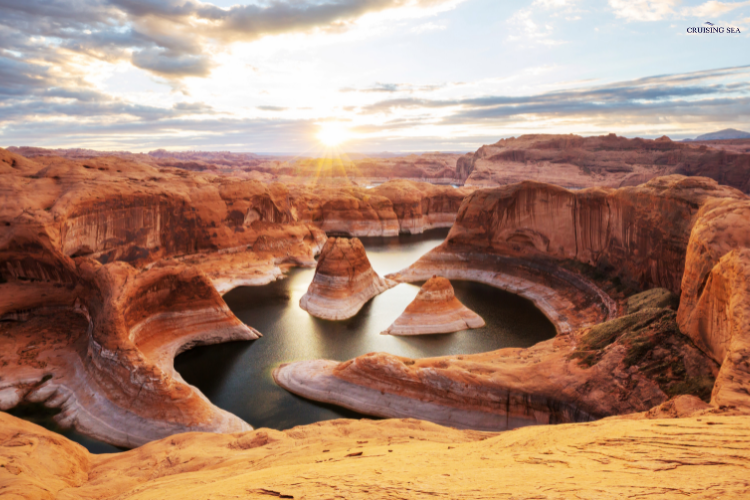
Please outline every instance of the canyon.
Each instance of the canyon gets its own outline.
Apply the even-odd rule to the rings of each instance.
[[[197,345],[258,338],[260,333],[236,319],[220,296],[237,286],[266,284],[277,279],[291,266],[312,267],[327,238],[321,228],[334,218],[339,231],[352,235],[403,231],[419,232],[454,219],[461,197],[455,189],[398,180],[391,193],[388,182],[375,190],[347,187],[320,192],[312,187],[288,186],[160,167],[116,157],[101,156],[80,160],[50,156],[29,159],[0,148],[0,410],[28,404],[40,404],[60,410],[54,418],[59,425],[117,446],[132,447],[175,433],[190,431],[232,432],[251,429],[249,424],[211,404],[198,390],[183,381],[172,365],[178,353]],[[362,220],[373,223],[363,229]]]
[[[132,451],[96,457],[63,437],[0,412],[0,491],[22,498],[204,498],[212,494],[291,498],[308,496],[387,497],[396,487],[412,497],[493,498],[510,490],[520,498],[570,498],[570,491],[599,498],[654,494],[664,497],[748,494],[746,440],[750,376],[750,202],[745,154],[698,145],[615,137],[522,136],[456,159],[457,188],[400,178],[367,187],[292,172],[295,183],[251,170],[188,168],[156,162],[173,156],[63,154],[0,152],[0,410],[35,404],[57,409],[57,424]],[[273,369],[273,380],[293,394],[392,421],[333,420],[282,431],[259,429],[215,405],[174,368],[174,357],[195,346],[259,338],[263,334],[236,318],[221,296],[237,287],[265,285],[281,278],[291,267],[317,268],[303,307],[316,316],[336,320],[354,315],[371,296],[398,284],[426,282],[424,292],[448,296],[449,280],[471,280],[507,290],[530,300],[555,325],[556,337],[528,347],[418,359],[375,352],[344,361],[317,359],[280,364]],[[445,241],[409,267],[381,278],[373,270],[358,237],[418,234],[437,227],[452,227]],[[185,155],[181,161],[219,161],[220,156]],[[437,318],[453,309],[444,304],[426,313]],[[425,325],[415,316],[398,326]]]
[[[313,360],[282,365],[273,372],[278,384],[299,395],[375,416],[424,418],[443,425],[492,431],[536,424],[576,422],[648,411],[681,394],[691,412],[731,411],[745,413],[750,407],[744,392],[748,382],[747,316],[748,300],[745,270],[749,197],[709,179],[672,175],[653,180],[641,186],[616,189],[597,188],[573,191],[532,181],[473,193],[467,197],[445,242],[405,270],[387,277],[398,282],[422,281],[438,273],[448,278],[480,281],[512,291],[533,301],[557,326],[558,336],[527,349],[504,349],[488,353],[415,360],[376,352],[344,362]],[[647,289],[643,296],[627,290]]]

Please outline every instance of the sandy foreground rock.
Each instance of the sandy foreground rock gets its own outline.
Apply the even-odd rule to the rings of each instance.
[[[321,252],[314,277],[307,291],[300,299],[300,307],[314,316],[329,320],[343,320],[355,316],[367,301],[397,284],[396,282],[382,278],[373,270],[361,241],[357,238],[337,238],[333,237],[328,239]]]
[[[477,314],[462,304],[456,297],[452,286],[447,279],[435,276],[429,279],[420,289],[415,299],[408,305],[406,309],[383,334],[398,335],[415,335],[449,333],[468,329],[479,328],[485,325],[484,320]]]
[[[309,361],[286,364],[274,370],[275,381],[296,394],[374,415],[423,418],[448,425],[496,430],[521,425],[570,422],[648,411],[679,395],[691,395],[698,403],[695,410],[750,411],[750,370],[747,328],[750,306],[748,264],[750,236],[750,200],[740,192],[707,179],[670,175],[633,188],[572,191],[532,182],[472,193],[464,202],[447,240],[405,271],[388,276],[398,281],[421,281],[438,273],[450,279],[472,279],[513,291],[532,300],[558,326],[558,336],[527,349],[503,349],[489,353],[414,360],[375,352],[345,362]],[[629,299],[622,290],[664,288]],[[678,312],[672,309],[681,295]]]
[[[360,421],[338,420],[294,428],[283,432],[267,429],[231,434],[186,433],[170,437],[115,455],[93,455],[61,436],[5,414],[0,414],[0,492],[3,498],[37,500],[56,499],[181,500],[294,498],[343,498],[357,500],[401,498],[492,499],[496,498],[567,500],[574,498],[607,499],[631,498],[696,499],[744,498],[750,495],[750,481],[747,476],[750,458],[748,417],[719,416],[661,420],[605,420],[591,423],[528,428],[497,434],[455,430],[416,420]]]

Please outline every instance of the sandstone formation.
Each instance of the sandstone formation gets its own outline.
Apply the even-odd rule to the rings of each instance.
[[[222,432],[248,429],[250,425],[212,405],[197,389],[184,383],[172,365],[174,356],[193,345],[258,338],[260,334],[236,319],[218,294],[242,285],[259,285],[278,279],[290,266],[312,266],[327,238],[319,227],[371,234],[372,226],[358,229],[356,220],[372,221],[380,227],[374,234],[397,234],[402,231],[418,231],[453,220],[465,191],[410,182],[387,184],[375,190],[342,187],[323,190],[302,186],[291,186],[165,167],[154,160],[164,156],[130,155],[108,156],[78,149],[62,157],[44,153],[29,159],[0,148],[0,410],[27,403],[41,403],[61,410],[56,419],[62,425],[109,443],[130,447],[177,432],[200,430]],[[370,286],[382,288],[388,282],[372,276]],[[221,161],[222,155],[218,152],[200,160]],[[258,160],[243,156],[242,161]]]
[[[746,470],[750,464],[748,417],[716,416],[675,420],[605,420],[593,423],[519,429],[499,434],[461,431],[414,420],[365,421],[335,420],[296,428],[282,432],[267,429],[226,435],[195,433],[176,435],[127,452],[111,455],[92,455],[78,445],[30,423],[0,413],[0,490],[4,498],[36,500],[68,499],[129,500],[201,500],[217,498],[269,499],[340,498],[359,500],[402,498],[416,499],[443,498],[465,500],[502,498],[564,500],[572,498],[620,499],[625,498],[695,499],[746,498],[750,493]]]
[[[531,182],[473,193],[464,201],[447,240],[408,269],[390,277],[399,281],[420,281],[439,272],[447,278],[475,280],[505,288],[533,300],[559,328],[557,337],[527,349],[504,349],[490,353],[412,360],[375,352],[346,362],[308,361],[280,366],[273,375],[279,384],[296,394],[374,415],[423,418],[447,425],[493,430],[537,423],[580,421],[649,410],[681,394],[698,396],[720,411],[749,411],[747,388],[750,384],[750,349],[746,332],[750,311],[750,249],[750,198],[708,179],[671,176],[653,180],[642,186],[617,189],[591,189],[575,192]],[[628,298],[622,290],[665,288]],[[681,296],[677,314],[672,310],[677,300],[669,293]]]
[[[716,149],[711,145],[688,142],[674,142],[666,137],[654,140],[623,138],[613,134],[595,137],[582,137],[574,135],[547,135],[539,134],[501,140],[494,144],[483,146],[473,154],[465,155],[457,161],[457,172],[460,182],[468,186],[493,187],[531,180],[572,188],[636,186],[656,177],[673,174],[708,177],[750,194],[750,155],[745,152]]]
[[[364,305],[375,296],[397,284],[393,281],[382,278],[375,273],[370,264],[364,247],[359,239],[337,238],[333,237],[328,239],[319,257],[314,278],[307,291],[300,300],[300,307],[314,316],[329,320],[343,320],[355,316]]]
[[[433,228],[451,227],[463,199],[473,190],[465,188],[458,189],[403,180],[393,180],[371,189],[356,187],[324,187],[313,189],[297,186],[276,189],[286,189],[284,194],[293,200],[292,208],[298,220],[315,225],[330,234],[358,237],[369,236],[395,236],[401,233],[418,234]]]
[[[462,304],[455,296],[451,283],[445,278],[434,276],[427,281],[420,289],[415,299],[408,305],[406,309],[383,334],[398,335],[415,335],[448,333],[475,328],[480,328],[486,324],[481,317]]]

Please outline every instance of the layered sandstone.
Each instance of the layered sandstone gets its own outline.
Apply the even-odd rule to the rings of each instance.
[[[27,422],[0,413],[0,486],[9,498],[34,500],[55,498],[120,500],[236,498],[254,499],[283,498],[344,498],[357,500],[401,498],[449,498],[453,499],[502,498],[565,500],[572,498],[623,499],[653,496],[662,499],[746,498],[750,493],[747,477],[750,455],[744,443],[750,438],[748,417],[716,416],[675,420],[607,420],[584,424],[522,429],[498,434],[462,431],[413,420],[366,421],[338,420],[305,426],[282,432],[268,429],[223,435],[194,433],[177,435],[117,455],[92,455],[75,443]]]
[[[747,408],[748,356],[746,329],[750,299],[747,271],[750,211],[746,195],[708,179],[670,176],[633,188],[584,190],[576,192],[531,182],[490,190],[478,191],[466,198],[446,242],[406,270],[389,277],[399,281],[419,281],[438,273],[450,279],[472,279],[510,290],[534,301],[558,327],[557,338],[526,349],[503,349],[492,353],[414,360],[383,354],[368,354],[347,362],[307,361],[282,366],[273,373],[278,383],[294,393],[374,415],[424,418],[448,425],[494,430],[537,423],[570,422],[645,411],[683,393],[698,396],[715,408]],[[616,293],[625,286],[663,289],[627,299]],[[670,293],[682,295],[677,315],[672,309],[677,301]]]
[[[398,335],[415,335],[449,333],[470,329],[483,327],[485,323],[483,319],[460,302],[456,297],[450,281],[441,277],[433,276],[420,289],[415,299],[408,305],[406,309],[383,334]]]
[[[654,140],[625,138],[610,134],[606,136],[584,137],[573,135],[553,135],[535,134],[500,140],[495,144],[483,146],[474,153],[463,156],[457,162],[457,172],[461,182],[468,186],[493,187],[531,180],[573,188],[633,186],[644,183],[656,177],[674,174],[708,177],[750,194],[750,154],[743,150],[720,149],[714,144],[701,144],[671,141],[667,136]]]
[[[363,245],[359,239],[337,238],[333,237],[328,239],[319,257],[314,277],[307,291],[300,300],[300,307],[314,316],[329,320],[343,320],[355,316],[370,299],[395,285],[396,283],[378,276],[372,268]]]
[[[197,389],[184,383],[172,365],[175,354],[194,345],[257,338],[260,334],[236,319],[218,294],[242,285],[261,285],[280,278],[290,266],[312,266],[327,238],[321,228],[380,235],[401,233],[401,219],[410,228],[421,229],[453,219],[464,194],[457,189],[412,183],[381,186],[377,194],[363,188],[318,188],[263,183],[250,179],[170,168],[143,159],[143,155],[108,156],[79,150],[63,157],[41,153],[31,160],[0,148],[0,376],[0,409],[27,403],[41,403],[61,410],[56,418],[60,424],[110,443],[130,447],[177,432],[196,430],[223,432],[250,428],[248,424],[212,405]],[[357,228],[356,220],[375,221],[379,229]],[[382,288],[387,282],[375,276],[369,285]],[[203,159],[220,162],[221,153]]]
[[[285,194],[292,202],[292,209],[298,220],[315,225],[330,234],[344,235],[356,237],[371,236],[395,236],[402,233],[415,235],[434,228],[451,227],[462,201],[473,190],[466,188],[453,188],[449,186],[440,186],[403,180],[392,180],[371,189],[356,187],[317,187],[313,189],[306,186],[275,187],[285,190]]]
[[[172,366],[176,354],[195,345],[259,338],[260,333],[240,322],[229,310],[216,289],[226,290],[238,282],[274,280],[287,265],[311,265],[326,236],[318,228],[293,221],[288,209],[260,182],[235,182],[212,176],[198,176],[180,171],[161,171],[147,165],[114,158],[97,158],[79,162],[49,156],[32,161],[0,149],[0,341],[0,409],[27,403],[40,403],[60,410],[55,418],[60,425],[115,445],[131,447],[178,432],[193,430],[228,432],[250,429],[249,424],[211,404],[197,389],[185,383]]]

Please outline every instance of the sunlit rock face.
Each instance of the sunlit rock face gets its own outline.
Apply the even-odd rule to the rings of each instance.
[[[330,187],[288,186],[287,194],[293,201],[293,210],[299,220],[313,224],[330,234],[358,237],[367,236],[395,236],[401,233],[419,234],[432,228],[451,227],[463,199],[472,189],[458,189],[448,186],[440,186],[403,180],[392,180],[371,189],[356,187]]]
[[[238,321],[218,294],[242,282],[269,282],[290,265],[312,265],[326,235],[315,227],[294,222],[285,200],[278,201],[267,187],[255,181],[238,181],[172,170],[160,170],[136,162],[104,157],[81,162],[51,157],[32,161],[0,149],[0,408],[7,409],[23,403],[41,403],[61,410],[55,418],[64,427],[74,427],[82,433],[113,444],[131,447],[174,433],[195,430],[226,432],[248,430],[250,425],[211,404],[197,389],[183,382],[172,366],[174,356],[193,345],[258,338],[261,334]]]
[[[354,316],[362,307],[370,299],[395,285],[393,281],[382,278],[372,269],[364,247],[358,238],[349,239],[332,237],[328,239],[319,257],[314,278],[307,291],[300,300],[300,307],[316,317],[331,320],[343,320]]]
[[[572,191],[532,182],[476,192],[466,198],[446,241],[407,269],[388,277],[398,281],[422,281],[438,273],[450,279],[470,279],[502,287],[531,299],[558,327],[558,337],[526,349],[502,349],[491,353],[413,360],[377,352],[345,362],[307,361],[280,366],[273,374],[278,383],[297,394],[379,416],[424,418],[447,425],[492,430],[542,423],[572,422],[647,411],[679,395],[695,396],[705,403],[677,405],[697,411],[746,411],[750,402],[746,389],[750,379],[747,330],[750,293],[747,266],[750,220],[747,195],[709,179],[669,175],[637,187]],[[649,290],[641,296],[622,290]],[[678,407],[664,407],[664,416]]]
[[[406,309],[383,334],[398,335],[415,335],[449,333],[469,329],[482,327],[486,324],[481,317],[462,304],[455,296],[453,288],[449,280],[441,277],[432,277],[420,289],[415,299],[408,305]]]
[[[584,137],[573,135],[555,135],[536,134],[501,140],[494,144],[483,146],[474,153],[463,156],[457,161],[457,177],[468,186],[494,187],[529,180],[576,188],[636,186],[656,177],[674,174],[707,177],[750,194],[750,154],[743,150],[727,150],[726,146],[719,146],[674,142],[665,137],[656,140],[640,139],[629,139],[611,134],[606,136]]]
[[[63,410],[56,417],[59,423],[106,442],[129,447],[178,432],[197,430],[231,432],[248,429],[250,425],[212,405],[197,389],[184,383],[172,365],[175,354],[194,345],[259,338],[260,333],[238,321],[219,295],[240,285],[261,285],[280,278],[290,266],[312,266],[327,239],[322,229],[378,235],[398,235],[404,216],[416,232],[453,219],[466,191],[408,182],[395,191],[413,193],[406,210],[403,193],[393,198],[361,188],[331,187],[323,190],[304,184],[291,186],[217,174],[218,169],[194,172],[161,166],[155,157],[72,154],[64,158],[45,153],[32,160],[0,148],[0,409],[32,402]],[[375,293],[391,285],[371,272],[356,283],[361,294]]]

